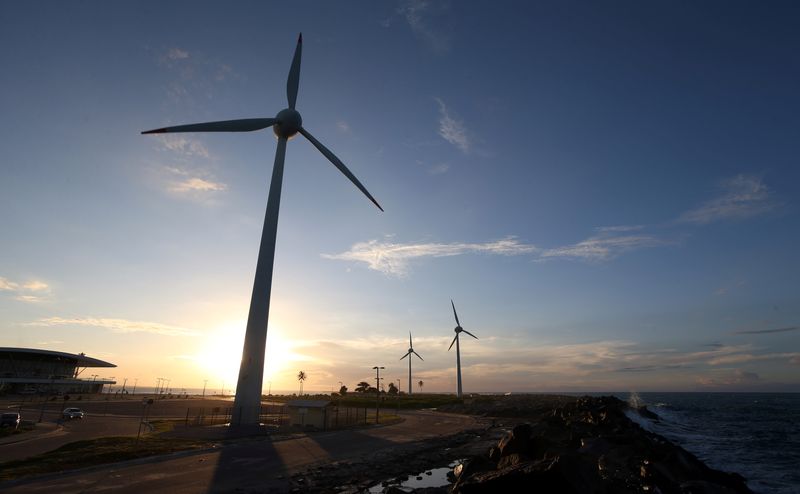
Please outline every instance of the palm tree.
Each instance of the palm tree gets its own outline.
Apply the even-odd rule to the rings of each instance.
[[[301,370],[298,374],[297,377],[300,383],[300,391],[299,395],[303,397],[303,384],[307,377],[304,371]]]
[[[358,383],[357,387],[355,388],[356,392],[363,393],[367,392],[370,388],[370,384],[367,382],[363,381]]]
[[[418,386],[421,392],[422,386],[423,388],[424,383],[421,379],[419,382],[418,380]]]

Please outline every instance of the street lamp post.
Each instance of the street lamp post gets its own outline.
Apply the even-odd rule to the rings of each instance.
[[[208,379],[204,380],[204,386],[202,394],[203,399],[204,397],[208,380],[206,380]]]
[[[134,385],[132,393],[135,396],[136,387],[138,383],[138,378],[135,378]]]
[[[380,423],[379,422],[379,417],[380,395],[380,378],[379,373],[381,369],[386,369],[382,366],[375,366],[372,368],[376,370],[376,424]]]

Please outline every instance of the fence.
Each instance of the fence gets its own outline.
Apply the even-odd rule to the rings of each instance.
[[[331,406],[324,409],[323,429],[327,430],[343,428],[367,424],[367,407],[341,407]],[[230,423],[233,407],[212,407],[198,408],[187,408],[183,424],[187,427],[220,425]],[[279,427],[297,425],[292,423],[290,409],[284,404],[262,405],[259,417],[260,423]]]

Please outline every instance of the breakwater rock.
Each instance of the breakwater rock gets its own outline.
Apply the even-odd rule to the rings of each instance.
[[[625,402],[613,397],[583,397],[546,410],[538,409],[532,416],[525,413],[524,407],[515,406],[512,415],[530,420],[520,422],[484,455],[474,456],[454,469],[452,493],[464,494],[508,492],[527,492],[591,494],[640,493],[679,494],[727,494],[752,492],[740,475],[711,469],[689,452],[658,435],[643,429],[627,416],[626,412],[647,416],[653,412],[629,408]]]

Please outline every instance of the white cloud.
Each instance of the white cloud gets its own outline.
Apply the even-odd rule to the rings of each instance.
[[[624,253],[643,248],[664,245],[664,241],[648,234],[615,236],[605,233],[574,244],[545,250],[540,255],[540,260],[565,259],[592,261],[606,261],[614,258]]]
[[[190,192],[206,192],[223,191],[227,189],[227,185],[222,183],[215,182],[195,177],[193,177],[188,179],[175,183],[169,187],[170,191],[179,193]]]
[[[416,36],[427,44],[438,54],[446,54],[450,49],[451,42],[450,36],[444,28],[440,27],[434,27],[435,22],[434,17],[441,15],[446,13],[449,7],[446,3],[440,2],[431,3],[425,0],[405,0],[397,11],[406,21],[414,34]],[[388,22],[383,25],[388,25]]]
[[[7,279],[3,277],[0,277],[0,290],[9,291],[15,291],[17,290],[19,286],[18,284]]]
[[[336,125],[338,129],[342,132],[346,133],[350,133],[351,129],[348,123],[342,120],[338,121],[337,121]]]
[[[40,280],[32,280],[24,282],[16,282],[0,276],[0,291],[5,291],[10,292],[14,295],[14,299],[22,302],[35,303],[41,302],[47,299],[46,295],[50,293],[50,286],[46,283]]]
[[[189,53],[186,51],[176,47],[169,49],[166,56],[171,60],[185,59],[189,57]]]
[[[95,318],[91,317],[75,318],[49,317],[51,318],[44,318],[28,324],[36,326],[80,326],[106,329],[118,333],[128,333],[141,332],[171,336],[188,336],[197,335],[196,331],[180,327],[151,322],[139,321],[132,321],[123,319],[107,318]]]
[[[440,163],[430,167],[427,172],[432,175],[438,175],[446,173],[449,170],[450,166],[448,163]]]
[[[768,187],[762,183],[760,178],[744,175],[739,175],[721,182],[722,194],[697,208],[683,213],[677,222],[697,224],[708,224],[716,221],[745,219],[765,213],[773,208],[772,194]]]
[[[444,139],[458,148],[466,154],[470,151],[471,143],[462,121],[458,120],[452,116],[444,102],[440,99],[436,98],[440,110],[439,125],[439,135]]]
[[[403,277],[407,274],[409,262],[416,259],[428,257],[445,257],[461,255],[469,253],[481,253],[509,255],[531,254],[538,251],[537,247],[520,243],[512,237],[485,243],[452,243],[448,244],[438,243],[402,244],[387,241],[370,240],[353,245],[349,251],[338,254],[323,254],[324,258],[330,259],[362,262],[367,264],[369,268],[386,274]]]
[[[164,149],[171,151],[185,157],[195,157],[210,158],[210,154],[204,143],[197,139],[185,136],[173,135],[157,134],[155,138],[160,142]]]
[[[338,254],[323,254],[323,258],[365,263],[371,269],[393,276],[403,277],[408,274],[410,261],[428,257],[437,258],[479,253],[511,256],[526,255],[537,261],[566,260],[576,260],[594,262],[609,261],[624,253],[648,247],[663,245],[667,242],[652,235],[643,234],[615,236],[610,233],[604,233],[571,245],[548,249],[544,249],[534,245],[521,243],[513,237],[485,243],[410,243],[404,244],[387,241],[372,240],[354,244],[348,251]]]

